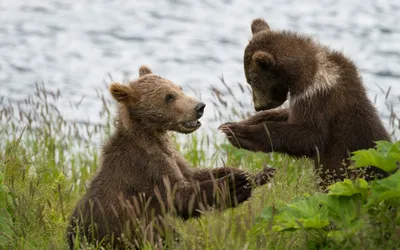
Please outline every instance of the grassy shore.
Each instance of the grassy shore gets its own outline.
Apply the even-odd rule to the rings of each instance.
[[[103,101],[103,109],[101,115],[105,123],[96,125],[86,123],[66,121],[53,103],[59,98],[59,93],[51,93],[39,84],[35,93],[18,105],[1,98],[0,127],[0,249],[66,249],[67,245],[64,236],[69,216],[76,203],[83,195],[86,187],[97,169],[101,144],[113,130],[113,117],[115,112],[104,96],[99,96]],[[294,159],[282,154],[270,154],[254,153],[236,149],[225,143],[215,139],[216,134],[209,134],[199,131],[187,136],[178,136],[179,149],[194,167],[216,167],[226,165],[245,169],[252,172],[260,171],[266,163],[278,169],[274,179],[270,184],[255,189],[252,198],[237,208],[222,212],[210,212],[199,219],[192,219],[184,223],[176,218],[170,219],[180,235],[180,240],[171,243],[169,249],[334,249],[342,248],[355,249],[400,249],[400,227],[396,225],[390,229],[397,233],[398,237],[389,237],[385,244],[375,240],[374,231],[366,228],[365,234],[352,240],[345,240],[338,244],[329,240],[326,228],[277,232],[272,229],[272,223],[260,223],[267,207],[282,207],[296,199],[318,193],[311,161],[304,159]],[[221,110],[228,110],[229,112],[216,113],[216,118],[226,121],[246,117],[249,110],[241,104],[238,99],[232,98],[238,104],[234,110],[226,101],[221,91],[214,89],[215,105]],[[393,122],[399,119],[394,115]]]

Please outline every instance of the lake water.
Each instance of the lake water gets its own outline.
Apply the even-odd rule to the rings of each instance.
[[[355,0],[349,1],[331,0],[305,1],[283,0],[259,1],[176,0],[164,1],[80,0],[0,0],[0,96],[5,96],[13,102],[23,99],[34,91],[34,82],[43,82],[48,89],[60,89],[63,97],[60,109],[68,119],[98,123],[102,121],[98,114],[101,106],[101,101],[97,96],[98,89],[104,91],[110,100],[105,83],[110,83],[110,76],[115,80],[122,80],[125,73],[131,78],[137,77],[137,69],[142,64],[150,65],[153,71],[181,85],[187,92],[198,95],[207,105],[203,127],[215,130],[219,123],[212,121],[216,109],[223,109],[212,105],[210,86],[222,88],[219,76],[223,75],[229,83],[245,82],[242,62],[244,48],[251,37],[250,24],[253,18],[262,17],[268,21],[272,29],[289,29],[312,35],[321,42],[343,52],[354,60],[359,67],[370,97],[376,104],[383,119],[387,122],[389,113],[385,105],[385,92],[391,88],[387,101],[395,106],[395,112],[400,113],[400,0]],[[251,95],[242,93],[236,86],[234,90],[248,110],[252,111]],[[70,103],[82,102],[83,107],[77,111],[72,109]]]

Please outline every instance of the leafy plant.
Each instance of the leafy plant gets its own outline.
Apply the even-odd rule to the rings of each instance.
[[[349,168],[358,168],[368,166],[374,166],[379,168],[387,172],[392,172],[399,169],[400,155],[400,141],[393,143],[386,141],[377,141],[375,148],[371,148],[366,150],[360,150],[353,152],[353,157],[352,155],[351,160],[355,161],[354,165]]]
[[[308,198],[297,201],[286,205],[282,212],[275,217],[276,222],[272,229],[275,231],[293,230],[297,229],[308,228],[318,229],[323,228],[329,225],[328,216],[328,210],[326,206],[321,206],[321,197],[317,195]]]
[[[398,233],[400,229],[399,219],[400,195],[400,170],[386,178],[369,183],[360,177],[355,180],[346,179],[329,186],[329,193],[317,193],[298,198],[280,208],[269,206],[265,207],[253,230],[259,231],[262,226],[270,228],[276,232],[291,230],[309,230],[324,229],[325,233],[324,241],[331,245],[336,245],[346,243],[350,245],[361,244],[366,234],[371,235],[368,240],[375,240],[375,245],[383,239],[397,239],[395,245],[400,246],[400,237]],[[393,172],[397,170],[400,157],[400,142],[393,143],[381,141],[377,145],[375,149],[362,150],[356,151],[352,158],[355,162],[356,168],[370,165],[376,166],[386,171]]]

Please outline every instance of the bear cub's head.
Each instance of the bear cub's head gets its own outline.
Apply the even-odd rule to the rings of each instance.
[[[291,96],[304,90],[307,84],[314,79],[316,68],[316,59],[317,47],[311,39],[288,31],[272,31],[267,23],[262,18],[254,19],[251,25],[251,29],[253,36],[246,48],[244,54],[244,69],[247,82],[251,86],[253,94],[254,107],[256,111],[275,108],[281,105],[287,100],[289,92]]]
[[[126,85],[118,83],[112,83],[109,88],[110,92],[113,97],[119,104],[119,119],[125,129],[128,129],[133,126],[139,126],[143,129],[158,132],[174,131],[182,133],[189,133],[193,132],[199,128],[202,124],[198,121],[203,115],[205,104],[185,94],[180,86],[175,84],[169,80],[155,74],[146,66],[139,67],[139,78]]]

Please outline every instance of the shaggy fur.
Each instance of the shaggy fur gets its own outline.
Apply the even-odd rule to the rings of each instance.
[[[315,165],[323,182],[322,186],[346,177],[354,177],[355,172],[350,173],[347,168],[350,163],[348,158],[353,151],[374,147],[374,141],[391,139],[379,118],[376,109],[368,98],[363,84],[356,67],[353,62],[341,53],[316,43],[311,38],[289,31],[272,31],[267,23],[262,19],[255,19],[251,26],[253,37],[245,49],[244,58],[244,66],[246,78],[252,89],[255,109],[260,112],[242,122],[222,124],[220,128],[234,146],[253,151],[269,152],[274,151],[284,153],[297,157],[305,156],[315,160]],[[366,178],[387,176],[387,173],[373,167],[367,167],[364,172]],[[289,108],[277,108],[289,98]]]
[[[274,169],[266,168],[255,176],[235,168],[197,169],[189,167],[187,162],[180,154],[170,140],[167,131],[174,131],[185,133],[191,133],[200,127],[199,119],[203,114],[205,104],[183,93],[181,87],[151,72],[149,68],[142,66],[139,70],[139,78],[128,85],[113,83],[110,87],[110,93],[118,103],[117,128],[102,150],[99,172],[94,177],[84,197],[80,200],[72,214],[70,224],[67,231],[70,248],[73,249],[74,244],[81,245],[80,241],[75,242],[77,235],[81,239],[85,236],[90,243],[99,244],[104,240],[103,245],[110,244],[114,247],[124,248],[125,246],[138,247],[148,239],[154,244],[164,237],[164,230],[168,227],[162,217],[167,214],[177,215],[185,219],[198,216],[205,210],[212,207],[223,209],[236,206],[251,197],[252,184],[264,185],[274,173]]]

